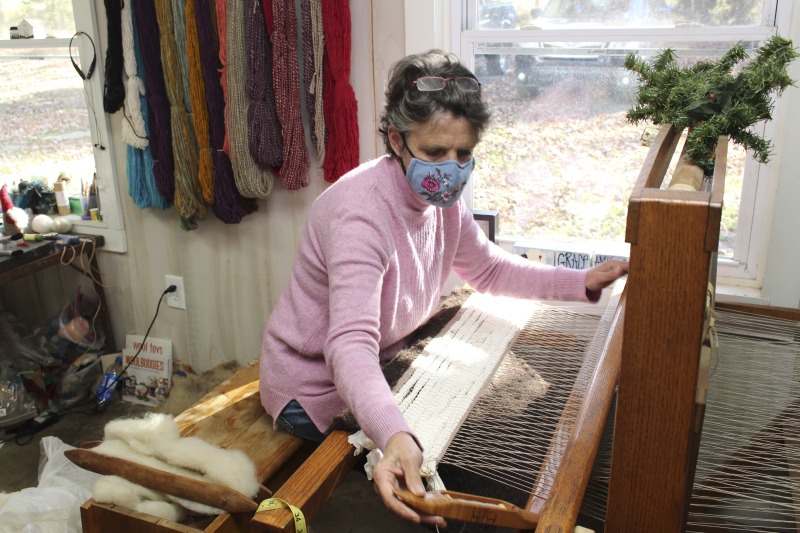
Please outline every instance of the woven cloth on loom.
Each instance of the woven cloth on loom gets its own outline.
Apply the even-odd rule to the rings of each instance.
[[[475,293],[469,297],[440,335],[429,342],[393,388],[397,402],[406,420],[424,446],[422,472],[426,476],[434,475],[436,468],[458,428],[502,361],[509,347],[538,304],[536,301],[493,296]],[[356,448],[374,450],[376,445],[360,430],[349,439]],[[372,451],[368,460],[370,464],[376,464],[381,455]]]

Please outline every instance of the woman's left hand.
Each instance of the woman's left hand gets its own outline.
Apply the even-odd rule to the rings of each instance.
[[[588,291],[597,292],[610,285],[620,277],[628,273],[629,263],[626,261],[611,259],[589,270],[586,279],[586,287]]]
[[[405,488],[420,497],[424,497],[426,492],[419,473],[419,469],[422,461],[422,452],[411,435],[404,432],[397,432],[389,439],[383,457],[373,471],[373,476],[375,489],[387,507],[401,517],[415,523],[431,524],[441,527],[446,527],[446,522],[443,517],[429,515],[417,512],[406,505],[393,493],[396,488]]]

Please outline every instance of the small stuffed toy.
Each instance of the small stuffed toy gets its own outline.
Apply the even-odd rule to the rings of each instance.
[[[3,227],[2,231],[3,235],[8,236],[23,232],[28,225],[29,218],[26,212],[22,209],[15,206],[8,193],[6,183],[0,189],[0,206],[3,216]]]

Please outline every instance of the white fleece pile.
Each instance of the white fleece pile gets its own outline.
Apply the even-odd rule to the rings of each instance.
[[[241,450],[222,449],[196,437],[181,437],[173,417],[165,414],[152,413],[141,419],[119,419],[106,424],[104,441],[92,450],[98,453],[124,459],[157,469],[232,488],[252,498],[256,497],[259,487],[255,466]],[[116,476],[105,476],[94,486],[93,497],[97,502],[118,504],[177,522],[185,513],[183,508],[202,514],[218,514],[223,511],[206,505],[141,487]]]

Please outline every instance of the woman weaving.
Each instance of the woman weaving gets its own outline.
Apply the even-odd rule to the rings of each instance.
[[[374,472],[375,488],[388,508],[409,521],[445,525],[442,517],[420,515],[401,502],[392,494],[395,487],[405,487],[422,497],[425,491],[418,471],[422,460],[421,445],[403,418],[380,368],[404,345],[404,339],[438,310],[442,289],[451,270],[478,292],[529,298],[597,302],[601,290],[627,272],[627,262],[609,261],[586,271],[539,264],[505,252],[487,239],[460,197],[474,167],[473,151],[491,117],[476,77],[451,54],[435,50],[401,59],[391,70],[380,128],[388,154],[355,168],[320,195],[312,207],[294,263],[292,276],[268,321],[261,349],[261,399],[266,410],[280,426],[299,437],[320,442],[336,417],[349,408],[364,431],[385,454]]]

